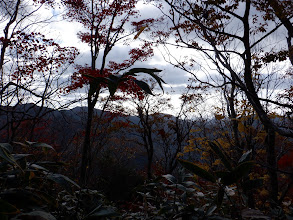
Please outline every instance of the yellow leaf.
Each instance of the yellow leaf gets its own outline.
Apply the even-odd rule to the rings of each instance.
[[[34,172],[30,171],[29,180],[30,180],[35,177],[35,176]]]
[[[238,130],[241,132],[245,132],[245,128],[246,129],[244,125],[242,125],[244,124],[240,122],[239,124],[238,122]]]
[[[139,36],[144,30],[147,26],[142,26],[138,32],[134,37],[134,39],[137,39]]]
[[[260,196],[265,197],[269,196],[269,192],[265,189],[262,189],[259,193]]]
[[[219,114],[215,114],[215,118],[218,120],[224,119],[226,117],[223,115]]]
[[[215,166],[219,165],[220,163],[221,165],[221,160],[220,159],[216,159],[213,164]]]

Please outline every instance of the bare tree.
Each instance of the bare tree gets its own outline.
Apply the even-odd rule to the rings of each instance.
[[[188,61],[175,63],[176,65],[192,74],[198,82],[218,88],[226,88],[226,95],[229,107],[229,114],[232,119],[236,117],[233,107],[235,104],[235,88],[244,93],[246,97],[253,107],[261,121],[267,134],[265,143],[267,154],[268,171],[270,175],[271,183],[271,198],[277,202],[278,190],[277,167],[275,147],[275,132],[288,137],[293,137],[293,128],[288,123],[284,126],[270,119],[268,111],[274,107],[280,109],[284,112],[284,118],[293,111],[293,105],[292,101],[286,103],[278,100],[278,96],[264,97],[263,87],[268,88],[271,81],[268,73],[265,68],[268,65],[273,65],[272,61],[284,61],[287,57],[291,58],[292,21],[292,2],[288,1],[269,1],[268,5],[265,1],[253,1],[251,0],[243,2],[233,1],[216,1],[218,0],[200,2],[192,1],[172,1],[166,0],[164,1],[170,8],[169,13],[165,14],[172,26],[165,36],[174,36],[177,43],[169,43],[178,47],[193,49],[200,52],[206,59],[206,66],[213,66],[212,70],[217,74],[213,75],[208,73],[205,79],[200,77],[192,71],[190,67],[195,65],[196,58],[189,59]],[[280,32],[282,32],[284,26],[288,32],[288,38],[283,40],[283,42],[288,42],[289,51],[284,51],[277,40],[273,42],[268,40]],[[237,123],[234,123],[236,142],[239,142],[236,129]],[[285,74],[283,73],[276,78],[282,78]],[[272,10],[264,10],[264,5],[266,5],[266,9],[274,9]],[[283,15],[281,8],[286,9]],[[279,40],[281,35],[277,35]],[[286,86],[285,82],[281,85]]]
[[[51,4],[52,0],[41,3],[21,0],[15,1],[10,1],[4,0],[0,2],[2,15],[0,20],[3,33],[0,37],[1,46],[0,59],[0,105],[1,103],[0,114],[2,119],[1,130],[6,129],[6,137],[4,141],[12,141],[17,135],[19,127],[24,120],[30,120],[39,121],[46,113],[43,111],[45,106],[56,108],[68,106],[70,102],[66,103],[60,102],[60,98],[63,94],[62,88],[65,88],[67,81],[63,78],[63,74],[76,57],[78,53],[75,48],[63,48],[51,39],[47,39],[44,35],[34,32],[33,30],[41,27],[42,23],[50,22],[50,18],[45,18],[39,17],[38,11],[46,4]],[[33,138],[34,123],[27,135],[27,138]],[[34,103],[26,109],[22,109],[18,106],[29,103]],[[34,105],[40,106],[38,112],[33,112]]]
[[[89,65],[84,67],[80,67],[73,77],[74,81],[71,89],[75,89],[82,86],[89,85],[87,93],[87,118],[81,163],[80,178],[81,184],[85,185],[89,177],[89,170],[91,166],[91,159],[90,152],[92,151],[91,134],[94,111],[95,106],[98,102],[101,93],[106,86],[98,80],[104,77],[109,77],[108,81],[113,84],[108,87],[110,91],[110,96],[114,94],[120,82],[124,81],[124,88],[119,88],[124,91],[138,88],[135,83],[131,84],[131,80],[119,81],[119,74],[133,66],[135,62],[144,60],[153,55],[152,49],[150,44],[145,43],[138,48],[131,48],[127,54],[128,58],[119,63],[119,62],[109,60],[109,54],[119,42],[129,43],[130,36],[137,32],[141,27],[139,26],[140,22],[132,22],[129,20],[139,14],[135,7],[138,0],[132,0],[124,1],[120,0],[108,1],[104,0],[98,1],[91,0],[75,1],[71,0],[65,1],[63,3],[68,9],[67,17],[72,20],[79,22],[85,27],[86,31],[78,34],[81,40],[89,46],[91,57]],[[148,88],[145,83],[134,80],[141,88]],[[151,70],[150,75],[154,76],[153,73],[157,70]],[[128,29],[129,25],[134,25],[134,28]],[[131,75],[134,77],[136,73],[142,71],[138,71]]]

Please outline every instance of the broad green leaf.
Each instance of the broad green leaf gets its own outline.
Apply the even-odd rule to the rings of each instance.
[[[4,149],[9,153],[12,153],[13,149],[13,147],[8,143],[0,143],[0,147]]]
[[[167,175],[162,175],[163,177],[172,183],[175,183],[173,184],[177,183],[177,182],[176,178],[172,175],[170,174],[165,174]]]
[[[160,77],[155,74],[153,73],[155,72],[148,72],[147,74],[151,75],[157,82],[162,90],[163,92],[164,90],[162,85],[162,81],[164,83],[166,82]],[[162,70],[158,71],[161,72],[161,71]]]
[[[263,179],[254,179],[252,180],[248,180],[243,183],[243,189],[246,191],[253,190],[259,188],[263,186]]]
[[[38,161],[37,164],[53,166],[62,166],[66,165],[66,163],[61,161],[54,162],[52,161]]]
[[[234,174],[233,172],[228,172],[227,175],[221,178],[221,183],[227,186],[232,185],[230,184],[234,184],[236,183],[238,179]]]
[[[182,166],[196,175],[214,183],[216,182],[216,179],[212,174],[196,165],[195,164],[188,161],[182,160],[183,159],[178,159],[178,160]]]
[[[20,210],[16,208],[16,207],[9,203],[1,199],[0,200],[0,214],[5,214],[9,215],[13,214],[14,215],[20,213]]]
[[[185,193],[184,191],[180,197],[184,203],[185,203],[187,199],[187,195],[186,190]]]
[[[41,198],[43,202],[47,205],[49,205],[53,207],[57,207],[56,208],[58,207],[58,202],[57,202],[55,197],[52,195],[50,195],[42,191],[41,191],[34,189],[34,193],[39,197]]]
[[[96,79],[98,78],[84,73],[81,73],[82,75],[92,79]]]
[[[34,211],[27,213],[23,213],[18,216],[17,219],[26,219],[30,220],[34,219],[41,220],[56,220],[56,218],[48,212],[42,211]]]
[[[16,161],[11,154],[7,152],[6,148],[0,148],[0,157],[6,161],[7,162],[13,165],[19,166]]]
[[[9,170],[5,172],[0,172],[0,176],[3,176],[5,178],[10,175],[9,179],[14,179],[14,180],[18,179],[18,175],[23,173],[21,171],[20,169],[12,169],[14,170]]]
[[[179,189],[183,191],[188,191],[186,190],[187,188],[181,184],[174,184],[174,187]]]
[[[163,203],[158,213],[159,216],[164,216],[164,215],[169,213],[172,209],[172,206],[167,203],[164,204]]]
[[[231,218],[227,218],[215,215],[212,216],[207,219],[214,220],[231,220]]]
[[[118,86],[118,83],[112,82],[113,81],[108,81],[108,89],[111,97],[112,96],[113,96],[117,90]]]
[[[155,72],[161,72],[162,70],[157,69],[141,68],[134,68],[123,74],[123,75],[127,76],[128,75],[137,76],[136,73],[144,73],[148,74],[154,78],[157,82],[162,90],[163,90],[162,83],[162,82],[165,83],[163,79],[155,74]]]
[[[163,71],[158,69],[152,68],[153,69],[149,68],[133,68],[131,69],[122,75],[128,76],[126,75],[137,76],[136,72],[137,73],[150,73],[159,72]]]
[[[33,155],[31,154],[11,154],[16,161],[19,160],[20,160],[27,157]]]
[[[207,210],[206,215],[209,216],[213,214],[213,212],[218,208],[216,207],[218,206],[214,205],[212,206]]]
[[[198,187],[195,183],[195,182],[190,181],[186,181],[182,183],[187,186],[193,186]]]
[[[229,173],[227,176],[223,177],[222,181],[224,185],[230,185],[235,183],[240,179],[249,173],[250,169],[253,167],[254,163],[253,161],[248,161],[240,164],[234,169],[230,172]]]
[[[224,196],[225,191],[223,187],[220,187],[217,194],[216,201],[217,208],[220,208],[222,204]]]
[[[101,76],[96,77],[90,76],[89,77],[93,79],[90,83],[89,95],[92,96],[98,89],[101,85],[101,83],[107,83],[107,79],[105,77]]]
[[[185,191],[190,193],[195,191],[195,189],[193,188],[186,188]]]
[[[137,85],[147,93],[151,95],[153,95],[153,94],[149,86],[146,82],[138,80],[133,80]]]
[[[27,147],[27,144],[19,142],[13,142],[14,144],[21,145],[23,147]]]
[[[111,75],[105,79],[107,79],[107,81],[108,89],[110,93],[110,96],[113,96],[117,90],[118,86],[119,86],[120,80],[121,77],[113,75]]]
[[[228,170],[232,170],[232,166],[231,164],[225,155],[219,147],[218,145],[212,142],[209,142],[209,144],[212,149],[219,157],[225,166]]]
[[[255,162],[253,161],[248,161],[244,162],[238,165],[233,171],[238,178],[244,177],[247,173],[248,174],[252,167],[254,166]]]
[[[240,163],[244,162],[248,160],[250,155],[251,155],[252,151],[253,150],[250,150],[248,151],[242,155],[238,162],[239,163]]]
[[[110,76],[106,78],[108,80],[113,82],[117,84],[119,83],[120,79],[122,76],[120,75],[110,75]]]
[[[234,184],[238,181],[239,177],[238,179],[237,176],[236,177],[234,172],[227,172],[229,173],[225,176],[221,178],[221,183],[224,185],[228,186]]]
[[[55,151],[55,150],[52,146],[45,143],[31,142],[27,141],[25,142],[31,146],[31,147],[44,148],[51,149]]]
[[[65,189],[67,192],[72,193],[72,185],[76,186],[76,187],[80,188],[80,186],[76,183],[67,177],[63,175],[59,174],[50,174],[46,177],[49,179],[55,182]]]
[[[119,215],[114,208],[110,207],[103,207],[101,208],[95,209],[95,211],[88,215],[85,219],[88,220],[93,219],[93,220],[102,218],[103,217],[115,217],[119,216]]]
[[[37,207],[35,206],[39,207],[44,206],[46,203],[43,198],[41,198],[36,192],[35,193],[36,189],[34,189],[34,192],[32,192],[26,189],[10,189],[1,193],[1,198],[6,201],[19,208],[19,209]]]
[[[38,170],[47,171],[47,172],[49,171],[45,168],[39,165],[35,164],[31,164],[30,167],[35,169]]]
[[[218,179],[219,178],[224,179],[228,176],[229,176],[231,172],[229,171],[216,171],[214,172]]]

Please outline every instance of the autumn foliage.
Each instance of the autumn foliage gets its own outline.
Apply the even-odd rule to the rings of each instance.
[[[99,218],[148,219],[247,219],[255,217],[265,219],[283,219],[293,216],[292,200],[293,134],[293,90],[292,83],[293,47],[292,0],[208,0],[204,1],[182,0],[64,0],[58,1],[30,0],[4,1],[0,2],[1,8],[0,25],[3,30],[0,36],[0,219],[20,218],[37,214],[49,214],[59,219],[94,219]],[[83,64],[76,60],[79,55],[78,49],[46,37],[38,24],[51,20],[37,21],[39,15],[33,16],[43,6],[54,14],[63,11],[62,19],[82,26],[76,36],[85,51],[87,59]],[[180,106],[173,109],[168,94],[153,95],[157,85],[163,90],[164,81],[159,75],[162,70],[146,64],[155,54],[157,48],[161,51],[166,62],[191,77],[184,93],[180,95]],[[161,16],[145,15],[143,9],[139,11],[142,1],[154,7]],[[162,114],[166,109],[173,114]],[[141,78],[140,73],[152,79]],[[84,107],[76,107],[81,103]]]
[[[23,32],[16,32],[13,37],[9,41],[11,53],[16,57],[18,65],[17,69],[11,76],[13,80],[26,80],[26,78],[33,78],[35,74],[45,72],[52,72],[57,73],[60,71],[60,67],[66,63],[72,64],[75,58],[78,54],[77,48],[72,47],[70,48],[62,47],[56,43],[53,39],[46,39],[44,35],[37,33],[32,32],[28,34]]]

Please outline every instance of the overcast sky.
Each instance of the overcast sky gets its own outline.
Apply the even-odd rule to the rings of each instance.
[[[80,54],[76,61],[79,64],[90,64],[90,53],[88,45],[83,43],[78,39],[77,34],[83,28],[82,25],[76,22],[70,22],[63,20],[59,14],[62,14],[62,9],[57,9],[53,10],[45,10],[41,11],[42,16],[48,15],[46,16],[58,15],[54,18],[59,21],[50,24],[44,28],[47,36],[57,40],[62,46],[73,46],[79,49]],[[144,62],[137,62],[134,67],[157,68],[162,70],[162,77],[167,84],[164,87],[165,91],[171,93],[174,106],[179,102],[178,97],[184,90],[188,82],[190,75],[183,71],[166,62],[165,59],[169,60],[163,48],[155,48],[153,57]],[[124,60],[128,53],[130,47],[121,44],[116,46],[109,54],[108,60],[113,60],[118,62]],[[160,10],[151,5],[146,5],[139,3],[137,8],[140,12],[142,16],[138,19],[143,19],[151,17],[154,18],[161,15]],[[186,54],[194,53],[194,50],[182,50],[172,47],[174,48],[170,48],[170,53],[178,59]],[[201,71],[204,78],[204,74],[200,68],[195,65],[194,70],[201,74]],[[217,73],[213,74],[211,69],[207,69],[208,73],[216,78]],[[144,38],[148,36],[143,32],[140,37]],[[200,56],[198,56],[198,61],[200,64]],[[134,40],[132,44],[136,44]],[[238,46],[237,49],[242,50]]]
[[[63,20],[60,14],[62,13],[62,9],[54,10],[41,10],[42,17],[43,16],[59,15],[53,19],[57,21],[50,24],[43,29],[44,32],[46,32],[46,36],[55,39],[63,46],[73,46],[79,49],[80,54],[77,58],[76,62],[81,65],[86,63],[90,65],[90,53],[88,45],[80,41],[77,36],[78,32],[83,29],[82,25],[76,22],[70,22]],[[163,70],[161,73],[162,78],[166,83],[164,87],[165,92],[172,94],[172,104],[176,106],[179,104],[179,95],[184,91],[189,79],[189,74],[177,68],[172,65],[167,63],[162,55],[164,52],[162,48],[158,49],[154,48],[154,56],[146,61],[142,62],[136,62],[135,67],[155,68]],[[128,53],[130,47],[124,45],[120,45],[115,46],[108,56],[108,60],[120,61],[124,60]],[[139,3],[137,8],[140,12],[141,16],[139,19],[149,18],[151,14],[153,18],[161,15],[159,10],[155,7],[150,5],[148,6]],[[143,32],[141,37],[146,37]],[[173,52],[178,54],[178,49]]]

